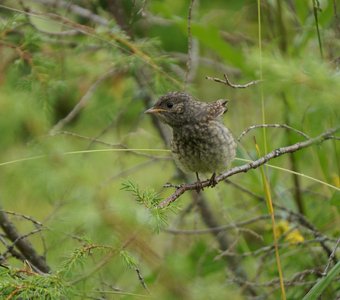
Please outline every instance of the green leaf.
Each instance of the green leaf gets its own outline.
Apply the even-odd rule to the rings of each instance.
[[[340,274],[340,262],[338,262],[328,273],[328,274],[316,283],[312,288],[305,296],[302,300],[316,300],[322,293],[332,282],[335,277],[339,274]]]

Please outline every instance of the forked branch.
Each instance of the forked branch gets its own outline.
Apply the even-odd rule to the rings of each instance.
[[[217,78],[206,76],[206,79],[209,80],[215,81],[215,82],[224,84],[232,88],[246,88],[250,86],[254,85],[261,81],[262,80],[258,80],[252,81],[242,85],[240,84],[235,84],[231,83],[229,79],[225,73],[224,76],[224,80]]]

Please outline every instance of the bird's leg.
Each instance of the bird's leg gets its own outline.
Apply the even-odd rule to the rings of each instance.
[[[197,185],[196,190],[198,194],[199,192],[204,190],[202,183],[199,177],[198,172],[195,172],[197,180]]]
[[[209,185],[213,187],[218,183],[216,180],[216,173],[214,172],[211,177],[209,181]]]

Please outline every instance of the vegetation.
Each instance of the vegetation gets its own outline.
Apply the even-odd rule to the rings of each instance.
[[[1,131],[0,192],[0,299],[253,299],[336,299],[340,297],[340,269],[338,260],[340,248],[340,153],[339,149],[340,77],[340,2],[336,0],[285,1],[247,0],[216,1],[44,0],[13,1],[3,0],[0,4],[0,127]],[[170,130],[143,112],[163,94],[176,90],[185,90],[204,102],[224,98],[230,100],[224,122],[239,139],[236,159],[231,173],[224,173],[215,187],[196,193],[194,174],[183,174],[176,168],[169,150]],[[246,165],[268,154],[268,160]]]

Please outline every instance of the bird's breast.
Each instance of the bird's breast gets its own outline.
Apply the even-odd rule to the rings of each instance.
[[[211,121],[213,122],[205,123],[189,124],[181,127],[173,129],[173,134],[172,149],[175,159],[181,168],[186,171],[201,172],[213,172],[222,170],[228,166],[235,156],[235,151],[236,145],[230,131],[221,123],[217,121]]]

